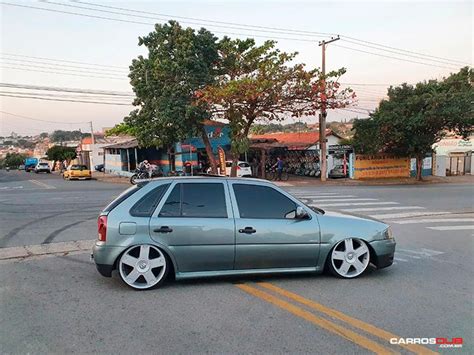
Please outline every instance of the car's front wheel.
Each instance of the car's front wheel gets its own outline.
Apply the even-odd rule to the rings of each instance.
[[[144,290],[160,286],[165,280],[169,269],[168,260],[162,251],[153,245],[143,244],[130,247],[124,252],[120,258],[118,267],[121,278],[128,286],[138,290]]]
[[[355,238],[348,238],[338,242],[331,251],[328,262],[330,271],[335,275],[342,278],[354,278],[363,274],[367,269],[370,262],[370,251],[365,241]]]

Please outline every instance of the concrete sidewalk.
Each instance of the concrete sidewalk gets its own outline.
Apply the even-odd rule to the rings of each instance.
[[[463,184],[474,184],[474,176],[472,175],[443,177],[431,176],[424,177],[422,181],[416,181],[415,178],[395,178],[377,179],[363,180],[341,179],[329,179],[325,182],[321,182],[318,178],[314,178],[290,175],[289,181],[274,181],[275,184],[279,186],[291,186],[295,187],[302,186],[356,186],[401,185],[420,185],[446,183]],[[93,178],[99,181],[109,183],[123,184],[130,185],[130,181],[128,177],[124,177],[105,173],[93,172]]]

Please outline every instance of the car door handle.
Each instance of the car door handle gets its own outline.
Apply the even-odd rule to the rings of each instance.
[[[252,227],[246,227],[243,229],[239,229],[239,233],[251,234],[256,233],[256,230]]]
[[[170,233],[174,230],[170,228],[167,226],[162,226],[162,227],[152,230],[157,233]]]

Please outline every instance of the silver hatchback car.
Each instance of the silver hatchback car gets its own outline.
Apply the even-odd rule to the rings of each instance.
[[[364,273],[371,263],[380,268],[390,266],[393,262],[395,243],[388,225],[381,222],[337,213],[326,213],[322,210],[309,207],[285,191],[267,181],[252,179],[216,177],[180,177],[176,178],[161,178],[135,185],[126,190],[103,210],[98,219],[98,239],[93,248],[93,256],[98,270],[103,276],[110,277],[116,269],[122,280],[133,289],[147,289],[161,285],[170,273],[177,279],[216,276],[275,273],[320,272],[327,269],[340,278],[354,278]]]

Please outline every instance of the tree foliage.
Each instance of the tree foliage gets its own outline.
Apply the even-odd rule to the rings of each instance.
[[[467,67],[443,80],[432,80],[418,83],[414,86],[406,84],[388,89],[388,99],[382,101],[374,113],[366,120],[359,120],[354,123],[355,134],[354,141],[356,152],[373,154],[372,153],[382,152],[417,158],[417,178],[421,180],[421,166],[422,160],[426,154],[432,151],[432,146],[444,137],[450,131],[467,138],[472,132],[474,124],[474,116],[472,106],[474,99],[474,71]]]
[[[235,174],[235,164],[239,154],[245,152],[248,148],[248,136],[251,126],[259,120],[274,121],[279,121],[289,117],[314,116],[324,102],[330,108],[342,107],[349,103],[352,97],[352,91],[348,89],[339,91],[337,80],[346,71],[342,69],[326,74],[326,94],[324,94],[323,79],[318,69],[306,70],[304,64],[291,64],[297,54],[282,52],[276,48],[276,41],[267,41],[258,47],[253,39],[231,39],[225,36],[219,43],[219,53],[218,76],[216,81],[197,94],[200,102],[204,102],[213,108],[214,117],[226,120],[231,128],[231,147],[234,161],[232,173]]]
[[[50,148],[49,148],[46,154],[50,160],[58,161],[62,161],[65,160],[69,161],[77,157],[76,153],[75,148],[71,147],[59,146],[54,146]]]
[[[5,157],[5,158],[0,161],[0,165],[3,167],[7,167],[15,168],[22,164],[24,164],[24,161],[26,157],[26,155],[19,153],[7,153]]]
[[[128,135],[136,137],[135,136],[137,135],[135,127],[128,124],[124,122],[121,122],[110,129],[106,131],[106,136],[123,135]]]
[[[194,99],[195,93],[214,80],[214,72],[217,59],[217,38],[210,32],[204,29],[196,31],[191,28],[182,28],[177,22],[171,21],[167,24],[161,25],[157,24],[154,31],[147,36],[139,38],[139,45],[148,48],[148,57],[140,56],[132,62],[130,76],[131,81],[136,97],[134,105],[140,107],[132,112],[125,119],[125,123],[132,128],[134,134],[143,146],[166,147],[196,134],[208,137],[204,130],[203,121],[210,118],[210,114],[205,103],[196,103]],[[209,141],[205,139],[205,144],[209,153],[210,149]]]
[[[53,142],[57,142],[76,141],[91,135],[88,133],[82,133],[81,131],[77,130],[71,131],[59,130],[55,130],[51,135],[50,137]]]

